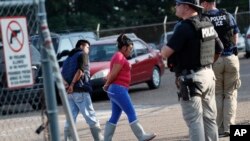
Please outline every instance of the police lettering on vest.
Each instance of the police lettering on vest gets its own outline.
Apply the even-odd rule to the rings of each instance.
[[[221,10],[220,10],[216,13],[204,13],[203,15],[208,17],[213,24],[215,29],[218,34],[218,35],[224,46],[224,48],[228,48],[234,45],[232,35],[233,37],[233,28],[230,26],[229,13],[225,12],[227,11],[223,9]]]
[[[213,63],[214,59],[215,49],[215,41],[216,33],[213,25],[209,20],[208,18],[204,17],[200,17],[200,19],[193,19],[187,20],[187,22],[192,24],[195,28],[198,33],[198,35],[200,35],[201,42],[200,47],[200,64],[201,66],[205,66]]]
[[[201,29],[202,33],[202,38],[206,38],[215,36],[215,31],[213,26],[204,28]]]
[[[205,41],[201,43],[200,54],[200,59],[201,65],[205,65],[212,64],[214,60],[214,56],[213,58],[215,51],[215,47],[214,49],[215,44],[215,40],[214,40],[216,35],[215,32],[214,27],[212,26],[208,26],[210,27],[205,27],[201,29],[202,35],[202,40]]]
[[[226,20],[226,15],[217,15],[219,16],[211,17],[210,16],[211,23],[212,21],[215,25],[216,26],[221,26],[225,25],[223,24]]]

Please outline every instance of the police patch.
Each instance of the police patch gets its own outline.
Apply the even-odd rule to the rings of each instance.
[[[211,27],[206,27],[201,29],[202,33],[202,38],[204,39],[205,38],[214,37],[215,35],[215,31],[213,26],[209,26]]]
[[[223,24],[225,20],[226,22],[226,15],[220,15],[218,16],[210,17],[210,19],[214,24],[216,26],[222,26],[225,24]]]
[[[216,36],[216,32],[214,28],[214,26],[209,26],[201,28],[201,35],[203,43],[204,41],[208,41],[214,39]]]

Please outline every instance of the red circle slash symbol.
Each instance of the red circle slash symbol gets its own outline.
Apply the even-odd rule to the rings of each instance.
[[[20,24],[16,21],[12,21],[8,24],[7,29],[7,37],[8,43],[12,51],[17,52],[18,52],[23,48],[24,42],[24,34]]]

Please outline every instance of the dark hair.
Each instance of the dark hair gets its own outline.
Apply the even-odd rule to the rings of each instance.
[[[57,59],[59,59],[63,57],[64,56],[71,56],[75,54],[73,53],[80,51],[81,50],[80,47],[82,44],[87,43],[90,47],[90,42],[86,40],[82,39],[80,41],[79,39],[75,46],[75,48],[73,48],[70,52],[69,50],[65,50],[60,53],[57,55]]]
[[[118,38],[117,37],[118,49],[120,49],[124,46],[126,46],[133,45],[133,41],[124,34],[120,34]]]
[[[90,42],[86,40],[82,39],[83,40],[78,40],[78,42],[76,44],[75,48],[80,48],[80,47],[83,43],[87,43],[90,47]]]
[[[200,3],[205,2],[203,1],[210,2],[215,2],[217,0],[200,0]]]

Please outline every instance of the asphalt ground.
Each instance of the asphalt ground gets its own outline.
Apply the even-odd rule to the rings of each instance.
[[[169,104],[171,105],[160,103],[162,104],[156,104],[149,102],[141,97],[144,101],[144,102],[149,104],[142,104],[137,101],[136,97],[139,93],[143,93],[142,91],[131,96],[134,103],[137,115],[140,122],[144,128],[146,132],[153,132],[157,134],[157,136],[153,141],[188,141],[188,129],[183,119],[180,105],[177,101],[177,98],[172,98],[167,101],[175,101],[176,104]],[[250,110],[247,108],[250,107],[250,98],[249,89],[246,83],[248,83],[249,74],[245,72],[245,68],[242,67],[242,78],[243,84],[239,91],[238,95],[238,105],[237,109],[236,124],[239,125],[250,125]],[[135,141],[137,140],[132,131],[129,125],[126,115],[123,113],[119,121],[114,134],[113,141]],[[100,102],[94,103],[94,107],[96,111],[97,116],[100,120],[102,131],[104,131],[104,127],[107,120],[108,120],[111,113],[108,101]],[[91,141],[92,139],[90,132],[85,122],[82,117],[83,116],[78,116],[77,128],[80,139],[81,140]],[[249,64],[249,60],[243,60],[240,65],[245,65]],[[223,138],[219,138],[220,141],[230,141],[229,137],[225,137]]]
[[[188,129],[182,117],[181,108],[179,104],[169,106],[161,106],[143,107],[135,105],[136,111],[140,122],[144,128],[146,132],[154,132],[158,135],[153,141],[188,141]],[[132,131],[128,123],[127,116],[123,113],[120,120],[117,125],[113,139],[113,141],[135,141],[137,140]],[[246,107],[250,107],[250,98],[245,99],[247,98],[239,100],[238,104],[236,122],[237,125],[250,125],[250,110]],[[80,140],[89,141],[93,141],[90,131],[87,126],[85,122],[81,116],[79,116],[77,124],[78,133]],[[101,126],[104,132],[105,121],[107,121],[110,115],[110,110],[102,111],[96,110],[97,116],[100,120]],[[229,141],[229,137],[219,138],[220,141]]]

